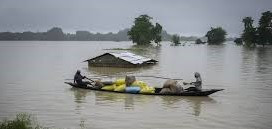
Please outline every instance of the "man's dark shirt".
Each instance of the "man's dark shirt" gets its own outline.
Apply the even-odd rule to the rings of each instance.
[[[86,78],[80,74],[75,74],[74,79],[74,84],[76,82],[78,84],[82,84],[82,82],[83,84],[82,79]]]

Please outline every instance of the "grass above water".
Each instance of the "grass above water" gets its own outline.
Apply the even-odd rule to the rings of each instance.
[[[39,125],[36,120],[33,116],[25,113],[19,113],[21,114],[17,114],[15,118],[11,120],[6,119],[0,122],[0,129],[48,129],[50,128],[46,128]]]

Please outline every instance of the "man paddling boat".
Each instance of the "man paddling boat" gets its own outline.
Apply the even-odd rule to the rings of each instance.
[[[200,74],[201,73],[195,72],[194,75],[196,79],[196,81],[194,82],[189,83],[183,82],[184,85],[191,84],[189,85],[193,85],[196,87],[190,87],[184,90],[193,91],[201,91],[202,89],[202,80]]]
[[[87,85],[92,85],[91,82],[87,81],[83,81],[84,78],[85,80],[86,76],[82,76],[81,73],[80,69],[79,71],[78,69],[74,77],[74,83],[84,87],[87,87]]]

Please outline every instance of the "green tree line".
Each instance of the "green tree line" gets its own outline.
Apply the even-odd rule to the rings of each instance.
[[[268,45],[272,45],[272,12],[269,11],[263,12],[261,18],[259,19],[258,26],[256,27],[253,26],[254,19],[253,21],[252,17],[247,17],[243,18],[242,22],[244,23],[244,29],[240,39],[239,37],[235,40],[238,45],[242,44],[249,47],[254,47],[257,45],[261,45],[263,46]]]
[[[76,31],[76,34],[64,33],[61,28],[57,27],[54,27],[45,32],[33,32],[29,31],[23,32],[0,32],[0,40],[5,41],[11,40],[12,41],[20,40],[21,41],[29,41],[33,40],[38,41],[129,41],[129,37],[128,37],[127,33],[130,29],[125,29],[118,31],[120,32],[114,33],[110,32],[105,34],[99,33],[92,33],[88,31]],[[161,35],[162,41],[171,41],[171,39],[172,35],[167,33],[165,30],[162,30]],[[198,38],[197,37],[191,36],[187,37],[185,36],[181,36],[181,40],[186,41],[193,41]]]
[[[11,32],[0,32],[0,40],[32,40],[51,41],[128,41],[129,39],[127,35],[128,29],[120,30],[120,31],[116,33],[112,33],[112,32],[104,34],[98,33],[92,33],[88,31],[76,31],[76,34],[64,33],[61,28],[57,27],[53,27],[53,28],[49,30],[46,32],[31,32],[29,31],[20,33],[18,32],[13,33]]]

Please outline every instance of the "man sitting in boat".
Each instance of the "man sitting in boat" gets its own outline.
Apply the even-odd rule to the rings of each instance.
[[[191,91],[201,91],[202,89],[202,80],[200,74],[201,73],[195,72],[194,75],[196,79],[196,81],[194,82],[189,83],[183,82],[184,85],[191,84],[189,85],[193,85],[196,87],[190,87],[184,90]]]
[[[74,83],[78,84],[78,85],[83,87],[87,87],[88,83],[90,85],[92,85],[91,82],[85,81],[81,81],[86,78],[86,76],[82,76],[81,73],[80,69],[79,71],[78,69],[74,77]]]

